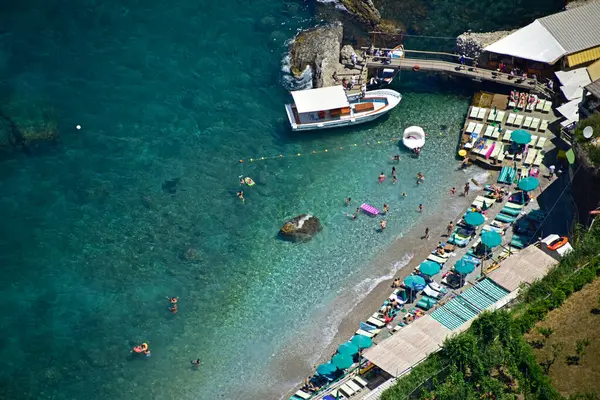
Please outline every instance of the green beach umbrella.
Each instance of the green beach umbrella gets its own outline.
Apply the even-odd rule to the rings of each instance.
[[[339,369],[345,369],[350,367],[354,362],[351,356],[346,355],[342,354],[336,354],[332,359],[332,364],[336,366]]]
[[[475,265],[472,263],[464,259],[460,259],[455,265],[455,269],[458,273],[463,274],[468,274],[474,271]]]
[[[317,373],[324,376],[329,375],[333,373],[337,370],[336,366],[330,363],[325,363],[319,365],[316,370]]]
[[[511,137],[512,141],[518,144],[528,144],[531,140],[531,134],[525,130],[519,129],[520,130],[516,130],[511,133]]]
[[[419,269],[421,273],[426,275],[431,276],[435,275],[440,272],[441,268],[441,267],[438,263],[428,260],[426,260],[420,264]]]
[[[521,179],[518,184],[518,188],[524,191],[531,191],[537,188],[539,184],[539,180],[537,178],[533,177],[527,177],[522,179]]]
[[[475,212],[469,212],[465,215],[464,219],[467,224],[473,226],[478,226],[484,223],[485,222],[485,218],[481,213]]]
[[[416,275],[411,275],[407,277],[406,277],[404,281],[404,285],[409,288],[413,290],[422,290],[426,285],[425,279],[420,276]]]
[[[502,243],[502,238],[500,234],[494,231],[486,231],[488,232],[484,232],[481,236],[482,243],[486,246],[490,248],[496,247]]]
[[[366,336],[362,335],[355,335],[355,336],[351,338],[351,342],[358,346],[360,350],[361,349],[369,348],[373,344],[372,339]]]
[[[345,355],[352,356],[358,353],[359,351],[359,347],[355,344],[351,342],[347,342],[342,344],[341,344],[338,349],[338,353]]]

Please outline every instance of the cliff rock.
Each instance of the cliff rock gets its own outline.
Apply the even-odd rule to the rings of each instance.
[[[515,29],[510,31],[502,31],[478,33],[466,32],[457,37],[456,46],[456,50],[458,54],[465,55],[466,57],[475,58],[479,57],[485,47],[503,38],[516,31]]]
[[[323,229],[318,218],[310,214],[302,214],[286,222],[280,229],[279,233],[282,238],[296,242],[305,242],[310,240],[315,235]]]
[[[354,16],[360,21],[364,23],[369,25],[374,26],[378,25],[381,21],[381,16],[379,12],[375,6],[372,0],[339,0],[339,4],[343,6],[348,12]]]

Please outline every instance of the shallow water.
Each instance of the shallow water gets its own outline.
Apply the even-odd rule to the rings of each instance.
[[[383,120],[363,127],[299,135],[288,131],[283,105],[289,97],[281,85],[280,63],[286,42],[299,28],[311,26],[310,10],[301,2],[230,1],[216,3],[98,2],[90,1],[74,4],[58,1],[14,7],[0,15],[3,28],[1,71],[6,95],[47,98],[53,106],[61,131],[61,144],[50,151],[15,157],[0,163],[2,228],[0,292],[6,307],[0,318],[1,348],[0,397],[72,399],[139,398],[239,398],[238,374],[249,394],[254,387],[274,385],[263,373],[291,336],[310,328],[313,316],[345,290],[391,272],[365,270],[374,255],[419,221],[418,203],[433,213],[451,186],[462,186],[466,174],[455,171],[454,151],[469,99],[468,92],[457,92],[414,74],[404,74],[397,88],[405,95],[402,104]],[[305,211],[320,217],[325,229],[310,243],[292,244],[276,239],[277,230],[286,220]],[[420,159],[414,159],[392,139],[413,123],[423,127],[431,135]],[[391,206],[386,233],[377,233],[378,220],[363,216],[353,222],[345,215],[363,200],[381,208],[385,201]],[[397,185],[376,183],[381,170],[390,175],[392,154],[401,153]],[[236,198],[239,174],[251,176],[258,184],[245,190],[246,204]],[[148,359],[130,356],[131,346],[147,341],[153,353]],[[178,315],[170,314],[165,296],[180,296]],[[174,195],[162,190],[163,182],[179,178]],[[280,155],[287,157],[239,164],[237,160]],[[188,360],[199,357],[204,361],[199,371],[191,370]],[[187,261],[181,256],[190,248],[198,252],[198,260]],[[422,170],[427,182],[417,187],[413,179]],[[350,210],[343,204],[346,196],[354,198]],[[367,282],[357,296],[375,286]],[[334,329],[318,340],[325,342]]]

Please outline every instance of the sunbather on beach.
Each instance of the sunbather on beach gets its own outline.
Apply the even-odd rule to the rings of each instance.
[[[452,233],[454,229],[454,224],[451,220],[447,226],[447,232],[446,236],[448,236],[449,237]]]
[[[402,283],[401,279],[399,278],[398,278],[394,280],[392,284],[392,288],[397,288],[401,287]]]

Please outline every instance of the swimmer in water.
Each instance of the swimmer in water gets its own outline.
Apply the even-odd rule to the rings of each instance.
[[[423,212],[423,206],[424,205],[420,204],[418,210],[419,212]]]
[[[396,175],[396,168],[394,167],[392,167],[392,176],[395,177]]]
[[[385,214],[387,214],[389,210],[389,206],[385,203],[384,202],[383,209]]]
[[[360,208],[357,208],[355,213],[353,214],[352,219],[355,220],[358,216],[360,213]]]
[[[240,178],[240,185],[245,185],[245,182],[243,178]]]
[[[168,309],[174,314],[176,314],[178,310],[178,307],[176,303],[175,303]]]
[[[378,178],[379,183],[382,183],[386,178],[385,174],[382,172],[384,171],[382,171]]]
[[[406,192],[403,192],[402,195],[403,197],[407,197],[407,196]]]
[[[245,202],[245,199],[243,195],[243,191],[239,191],[238,193],[237,191],[237,197],[243,201],[241,202]]]
[[[192,360],[191,362],[192,366],[197,368],[197,367],[201,365],[201,360],[199,359],[195,359],[197,360]]]
[[[392,157],[392,160],[395,161],[400,161],[400,156],[398,155],[396,155]]]
[[[451,192],[451,194],[455,194],[456,192],[456,188],[454,187],[452,187]]]
[[[385,229],[387,225],[387,224],[386,220],[381,220],[380,222],[380,226],[382,231],[385,230]]]
[[[346,205],[350,205],[351,199],[349,196],[345,201]]]
[[[178,298],[176,297],[167,297],[167,300],[169,300],[171,304],[176,304],[178,302]]]
[[[393,184],[396,184],[397,182],[397,178],[394,174],[393,179]]]

